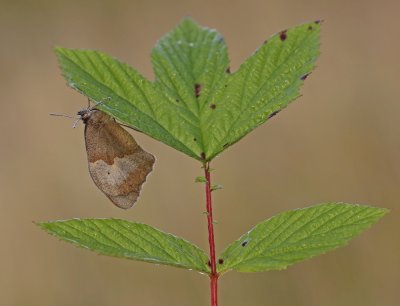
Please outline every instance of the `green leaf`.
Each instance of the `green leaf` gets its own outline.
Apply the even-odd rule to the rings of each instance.
[[[231,245],[222,253],[217,270],[222,273],[232,270],[243,272],[255,272],[271,270],[281,270],[297,262],[311,258],[315,256],[344,245],[352,238],[376,222],[387,213],[386,209],[340,203],[328,203],[307,208],[290,211],[279,214],[259,224]]]
[[[315,66],[315,62],[319,54],[320,22],[312,22],[295,27],[274,35],[261,46],[229,79],[223,87],[215,91],[211,98],[216,103],[215,112],[204,121],[207,125],[206,130],[210,132],[207,145],[206,156],[210,159],[243,137],[248,133],[284,108],[292,101],[300,95],[299,90],[305,79]]]
[[[195,178],[195,182],[198,183],[205,183],[207,182],[206,178],[202,176],[199,176]]]
[[[84,94],[92,100],[97,102],[104,101],[98,108],[113,116],[123,123],[136,129],[192,157],[198,158],[195,152],[164,126],[165,122],[171,120],[171,124],[176,124],[177,117],[172,115],[180,112],[172,105],[168,104],[161,94],[154,88],[153,84],[142,76],[132,68],[126,64],[101,52],[88,50],[56,48],[56,52],[61,68],[69,86]]]
[[[208,144],[208,135],[214,132],[207,129],[206,121],[213,111],[214,103],[212,98],[216,90],[224,85],[229,75],[227,71],[229,63],[226,44],[222,36],[214,30],[201,27],[189,19],[184,19],[181,24],[159,41],[152,52],[152,61],[156,77],[155,85],[170,103],[181,108],[175,115],[181,123],[179,128],[188,132],[182,142],[190,144],[196,139],[198,156],[204,155]]]
[[[184,19],[179,25],[158,42],[152,52],[152,59],[155,75],[155,82],[150,82],[128,65],[101,52],[84,50],[56,49],[62,71],[69,85],[95,101],[107,101],[98,107],[124,123],[202,162],[210,160],[282,109],[298,96],[300,86],[314,67],[319,51],[320,22],[315,22],[301,25],[275,35],[255,53],[232,75],[229,70],[229,61],[225,42],[221,35],[214,30],[202,27],[189,19]]]
[[[74,219],[70,220],[50,222],[37,224],[43,229],[55,236],[61,239],[79,246],[90,249],[104,255],[112,256],[159,264],[169,265],[182,268],[195,270],[204,273],[209,273],[208,258],[206,254],[200,249],[194,245],[182,239],[154,228],[148,225],[117,219]]]
[[[215,184],[211,186],[211,191],[214,191],[218,190],[223,189],[223,186],[219,184]]]

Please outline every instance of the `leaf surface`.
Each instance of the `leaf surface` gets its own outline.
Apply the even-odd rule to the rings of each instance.
[[[63,240],[74,244],[78,246],[90,249],[104,255],[112,256],[159,264],[168,265],[182,268],[195,270],[204,273],[208,273],[209,271],[207,255],[199,248],[183,239],[167,233],[163,232],[148,225],[117,219],[72,219],[72,220],[48,222],[37,224],[43,229],[55,236]]]
[[[174,148],[194,158],[194,152],[166,129],[163,125],[163,121],[168,119],[169,115],[164,112],[173,111],[173,107],[167,104],[162,95],[154,88],[153,84],[128,65],[99,51],[73,49],[57,48],[56,51],[63,74],[66,79],[69,86],[82,93],[97,103],[102,102],[97,107],[116,118],[123,123],[169,145]]]
[[[220,257],[220,263],[217,268],[220,273],[235,270],[241,272],[255,272],[271,270],[280,270],[296,263],[345,245],[351,239],[380,219],[388,210],[373,207],[340,203],[328,203],[301,209],[285,212],[277,215],[259,224],[227,248]]]
[[[275,115],[300,95],[300,87],[313,69],[319,53],[320,37],[320,21],[305,24],[280,32],[264,42],[264,44],[234,72],[224,85],[216,90],[210,98],[216,104],[215,111],[204,121],[207,125],[206,130],[210,131],[207,147],[206,156],[212,158]]]

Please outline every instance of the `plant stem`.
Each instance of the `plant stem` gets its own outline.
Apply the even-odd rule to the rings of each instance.
[[[211,299],[211,306],[218,306],[217,284],[219,275],[216,270],[215,244],[214,237],[214,231],[213,224],[214,226],[212,209],[211,184],[210,167],[209,163],[205,163],[204,167],[206,182],[205,188],[206,196],[207,222],[208,220],[208,235],[210,254],[210,259],[209,263],[210,263],[211,272],[209,275],[210,279]]]

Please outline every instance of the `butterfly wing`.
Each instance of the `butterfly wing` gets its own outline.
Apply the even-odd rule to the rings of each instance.
[[[98,110],[94,110],[86,122],[85,131],[85,139],[88,158],[89,171],[92,178],[97,187],[117,206],[124,209],[132,207],[139,196],[141,188],[146,180],[147,176],[152,170],[155,160],[153,155],[143,150],[136,142],[133,137],[108,115]]]

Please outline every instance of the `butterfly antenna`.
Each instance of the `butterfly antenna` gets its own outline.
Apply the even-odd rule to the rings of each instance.
[[[50,115],[55,116],[64,117],[68,118],[75,119],[74,123],[72,127],[75,128],[81,119],[80,117],[73,116],[62,114],[54,113],[50,113]]]
[[[78,119],[75,117],[63,114],[55,113],[51,113],[49,115],[54,116],[65,117],[67,118]]]
[[[79,118],[75,120],[73,126],[71,127],[76,128],[77,124],[81,121],[81,118]]]
[[[107,97],[98,102],[88,99],[88,103],[89,103],[88,109],[92,109],[96,107],[105,103],[106,101],[111,100],[111,97]],[[91,102],[93,102],[94,105],[91,108],[90,103]]]

